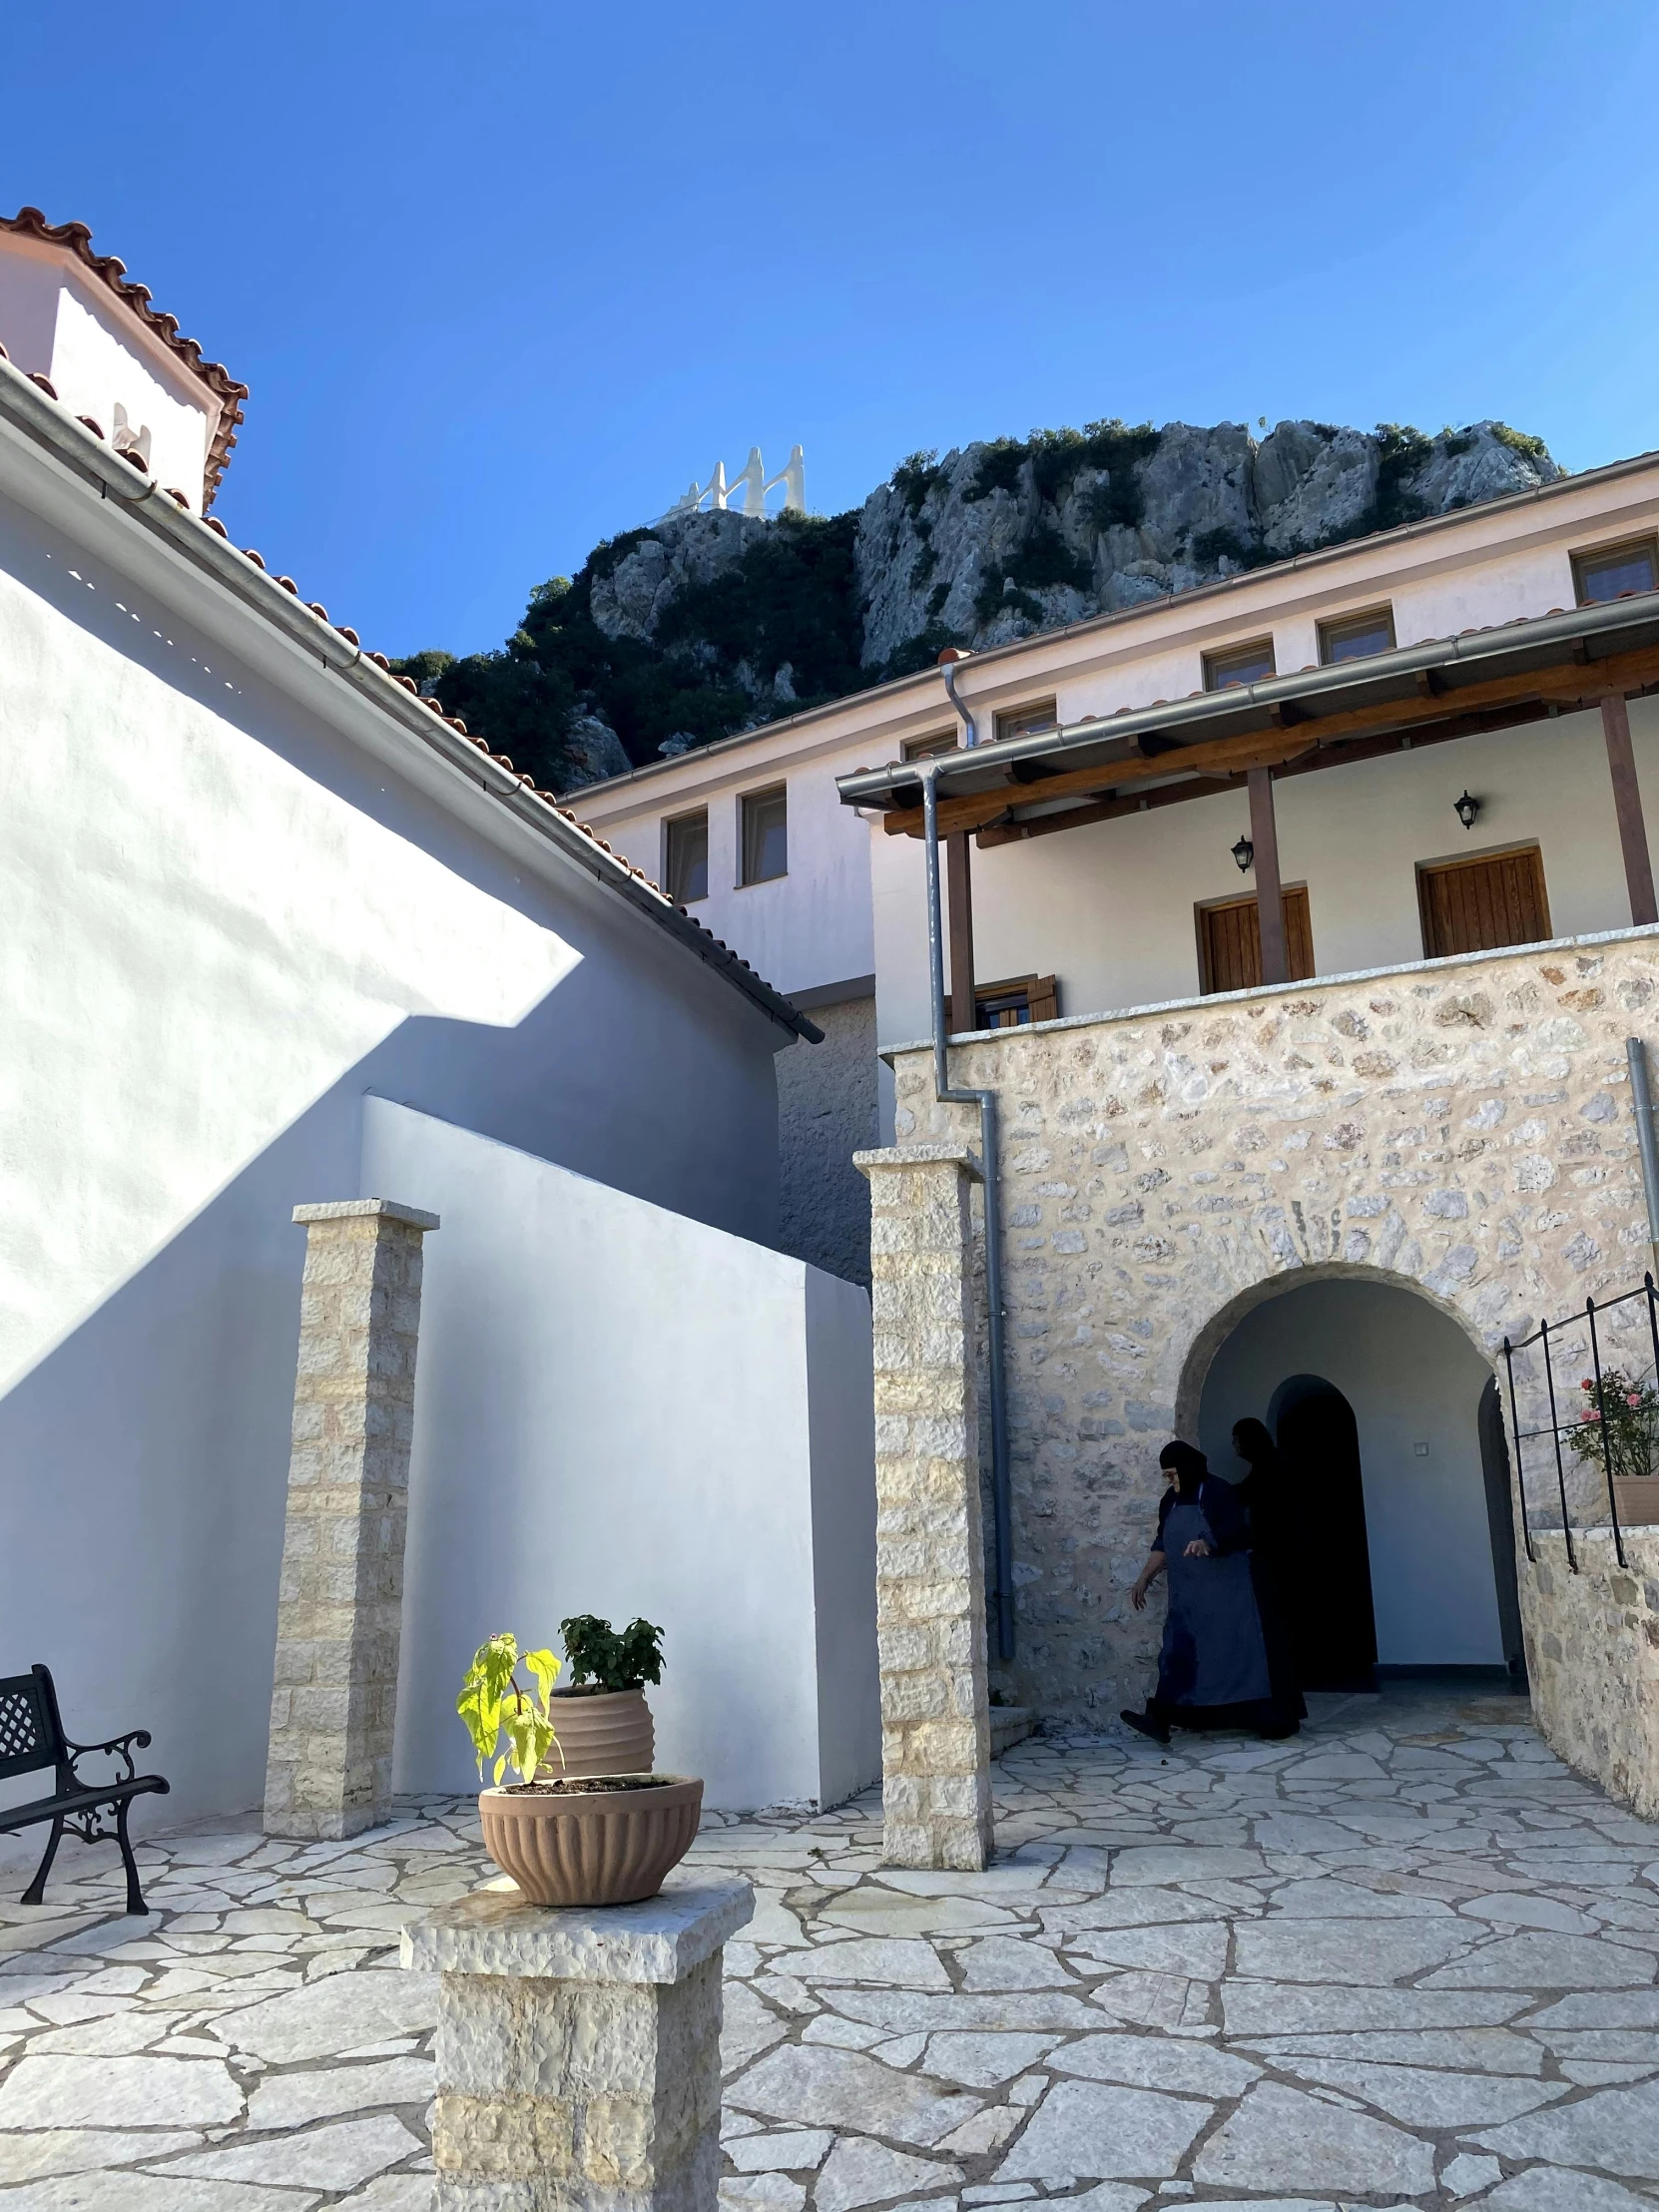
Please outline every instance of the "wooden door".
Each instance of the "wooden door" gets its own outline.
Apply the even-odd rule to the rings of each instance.
[[[1262,977],[1258,902],[1254,895],[1197,908],[1201,988],[1206,994],[1259,987]],[[1289,980],[1306,980],[1315,974],[1308,892],[1305,884],[1285,887],[1282,894]]]
[[[1437,957],[1544,940],[1552,934],[1539,848],[1529,846],[1498,853],[1418,865],[1418,882],[1424,956]]]

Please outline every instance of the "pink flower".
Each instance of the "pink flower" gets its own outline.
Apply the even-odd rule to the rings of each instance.
[[[1591,1409],[1584,1409],[1580,1415],[1581,1423],[1594,1423],[1600,1420],[1601,1416],[1599,1412]]]
[[[1625,1399],[1626,1404],[1634,1409],[1641,1405],[1641,1398],[1639,1392],[1627,1392]]]

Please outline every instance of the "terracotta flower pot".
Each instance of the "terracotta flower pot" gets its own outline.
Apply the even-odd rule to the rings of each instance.
[[[1659,1476],[1614,1477],[1614,1494],[1620,1523],[1622,1527],[1652,1526],[1659,1522]]]
[[[642,1688],[614,1692],[556,1691],[549,1703],[564,1763],[557,1752],[550,1752],[543,1771],[564,1779],[651,1772],[654,1761],[654,1726]]]
[[[637,1902],[656,1895],[669,1871],[684,1857],[699,1829],[703,1781],[678,1777],[627,1775],[484,1790],[478,1798],[485,1850],[530,1903],[547,1906],[616,1905]]]

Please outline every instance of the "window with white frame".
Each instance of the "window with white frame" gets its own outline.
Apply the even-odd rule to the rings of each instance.
[[[750,885],[783,877],[788,872],[788,823],[786,787],[781,786],[744,797],[741,802],[741,842],[742,884]]]

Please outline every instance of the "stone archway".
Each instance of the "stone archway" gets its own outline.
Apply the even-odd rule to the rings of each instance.
[[[1216,1353],[1252,1311],[1298,1289],[1325,1282],[1370,1284],[1403,1293],[1421,1301],[1455,1325],[1488,1369],[1494,1373],[1492,1348],[1476,1314],[1428,1280],[1382,1268],[1341,1261],[1328,1261],[1266,1270],[1257,1280],[1233,1294],[1193,1329],[1184,1349],[1174,1398],[1175,1427],[1180,1434],[1197,1432],[1203,1386]]]
[[[1373,1662],[1383,1670],[1484,1669],[1506,1681],[1501,1602],[1481,1446],[1480,1405],[1492,1380],[1489,1361],[1464,1327],[1407,1283],[1373,1272],[1279,1279],[1273,1298],[1252,1301],[1211,1355],[1199,1393],[1194,1433],[1220,1474],[1242,1472],[1231,1454],[1231,1424],[1247,1414],[1274,1424],[1296,1488],[1294,1563],[1287,1562],[1287,1607],[1296,1626],[1306,1688],[1369,1679]],[[1295,1403],[1286,1409],[1287,1389],[1296,1400],[1323,1391],[1347,1416],[1296,1449]]]

